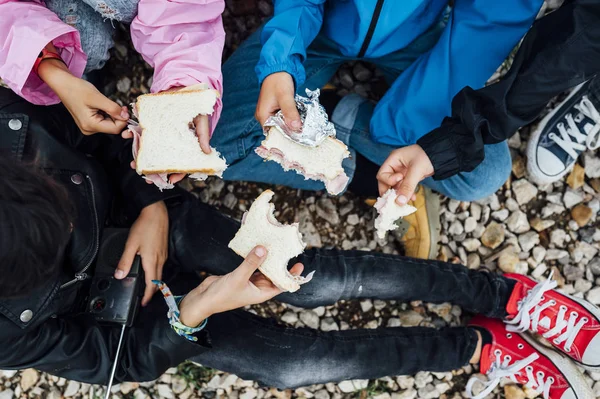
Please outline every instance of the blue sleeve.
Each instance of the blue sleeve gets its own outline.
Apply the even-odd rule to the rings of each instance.
[[[376,107],[370,125],[373,138],[377,141],[388,144],[402,146],[413,144],[421,137],[440,125],[444,117],[451,115],[451,99],[465,86],[476,88],[482,87],[531,26],[544,0],[508,0],[500,1],[478,0],[456,0],[448,22],[439,40],[430,51],[422,55],[396,79],[392,86]]]
[[[323,22],[323,3],[327,0],[279,0],[275,2],[274,17],[263,26],[261,36],[262,48],[259,61],[255,69],[260,86],[268,75],[278,72],[287,72],[292,75],[297,87],[303,84],[305,79],[305,71],[302,65],[306,57],[306,49],[319,33]]]

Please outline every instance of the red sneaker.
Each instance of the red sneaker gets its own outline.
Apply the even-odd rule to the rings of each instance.
[[[487,375],[489,381],[484,381],[477,377],[472,377],[466,387],[466,394],[473,399],[483,399],[497,387],[503,378],[508,378],[512,381],[534,390],[537,395],[542,395],[544,399],[590,399],[595,398],[583,376],[572,362],[561,354],[549,348],[541,346],[531,338],[507,331],[506,326],[501,320],[487,318],[482,316],[476,316],[469,325],[485,328],[492,335],[492,343],[483,346],[481,354],[480,367],[480,372]],[[480,381],[485,387],[483,391],[477,395],[473,395],[473,385]]]
[[[600,309],[585,300],[560,293],[554,289],[557,284],[552,278],[552,273],[546,281],[539,283],[526,276],[517,274],[508,274],[504,276],[518,281],[512,294],[506,309],[509,315],[506,321],[508,331],[519,332],[528,331],[538,333],[548,340],[552,345],[586,368],[595,371],[600,371]]]

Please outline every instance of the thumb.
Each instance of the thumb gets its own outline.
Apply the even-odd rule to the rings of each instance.
[[[287,125],[294,130],[299,130],[302,128],[302,124],[300,118],[293,95],[281,95],[279,99],[279,105],[284,116]]]
[[[133,245],[126,244],[125,250],[121,257],[116,271],[115,272],[114,277],[119,280],[124,278],[128,275],[134,261],[135,257],[137,254],[137,246]]]
[[[120,121],[127,121],[129,118],[129,114],[128,110],[126,106],[121,106],[115,102],[98,92],[94,99],[94,103],[92,106],[99,109],[103,111],[115,120]]]
[[[257,246],[247,255],[245,259],[242,263],[234,272],[235,273],[245,280],[249,280],[252,275],[262,264],[266,258],[267,254],[267,250],[262,246]]]
[[[405,177],[402,181],[397,189],[398,196],[396,200],[399,205],[406,205],[413,195],[417,186],[422,179],[413,171],[409,169]]]

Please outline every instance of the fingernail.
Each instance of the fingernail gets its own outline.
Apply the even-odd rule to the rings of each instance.
[[[406,196],[402,195],[399,195],[397,199],[397,202],[401,205],[405,205],[407,202],[407,200]]]
[[[123,271],[118,269],[115,273],[115,278],[120,279],[124,277],[124,273]]]
[[[256,247],[255,254],[259,257],[263,257],[266,253],[265,249],[262,247],[258,247],[257,249]]]
[[[126,110],[122,110],[120,116],[124,119],[129,119],[129,112]]]
[[[291,122],[291,126],[295,129],[299,129],[301,126],[301,124],[299,120],[294,120]]]

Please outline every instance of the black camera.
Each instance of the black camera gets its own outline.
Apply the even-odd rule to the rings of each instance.
[[[140,257],[136,255],[128,276],[120,280],[114,278],[114,274],[123,252],[128,235],[128,229],[111,229],[104,230],[95,269],[95,273],[92,279],[87,305],[87,311],[94,316],[96,320],[102,323],[125,325],[129,327],[132,325],[140,305],[144,287],[144,276]]]

